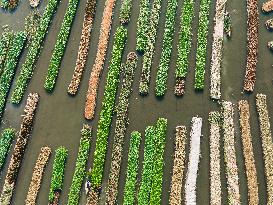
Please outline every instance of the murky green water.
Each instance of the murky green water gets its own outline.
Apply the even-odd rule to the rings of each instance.
[[[49,95],[45,92],[43,85],[50,58],[68,1],[61,1],[48,34],[32,80],[28,88],[28,92],[38,92],[41,97],[32,134],[19,175],[13,200],[13,204],[19,205],[24,203],[31,177],[33,167],[41,147],[47,145],[54,150],[61,145],[68,147],[69,155],[65,174],[64,185],[60,204],[67,203],[69,189],[75,166],[82,125],[85,121],[83,115],[86,94],[90,72],[95,58],[104,1],[98,1],[88,60],[82,83],[78,95],[71,98],[66,92],[69,83],[74,69],[80,37],[85,5],[85,1],[80,1],[76,17],[72,29],[68,45],[62,63],[56,88],[53,94]],[[172,158],[174,150],[174,131],[176,125],[186,125],[190,133],[190,121],[193,115],[198,115],[204,118],[201,152],[202,155],[199,170],[197,189],[197,203],[201,205],[209,204],[209,125],[207,119],[209,111],[219,109],[218,104],[209,100],[209,62],[206,68],[206,87],[203,93],[196,93],[193,88],[195,51],[196,51],[196,31],[198,20],[198,14],[194,20],[193,45],[190,60],[190,68],[186,84],[186,95],[181,98],[176,98],[173,94],[175,65],[176,59],[176,46],[174,48],[169,72],[168,91],[163,99],[157,99],[154,94],[154,90],[156,69],[159,63],[165,19],[164,15],[167,5],[167,0],[163,0],[163,4],[155,55],[152,71],[151,92],[149,96],[145,97],[138,96],[138,88],[140,76],[140,59],[134,83],[129,112],[130,124],[127,129],[124,158],[121,171],[118,201],[120,205],[122,200],[130,131],[138,130],[144,133],[145,127],[154,123],[158,117],[164,117],[168,119],[168,134],[164,156],[165,162],[162,204],[168,204],[169,191],[172,168]],[[246,1],[229,0],[227,5],[232,17],[233,29],[233,35],[231,40],[225,40],[223,65],[223,98],[234,103],[241,99],[249,99],[251,111],[251,129],[253,136],[254,151],[258,175],[259,187],[259,195],[261,204],[266,204],[266,190],[262,157],[261,140],[259,136],[258,122],[255,105],[255,93],[262,92],[268,95],[269,113],[273,114],[272,72],[273,56],[266,46],[267,42],[273,39],[273,35],[265,29],[264,22],[272,16],[260,14],[259,43],[259,61],[257,71],[257,81],[254,94],[249,95],[243,94],[242,89],[246,60]],[[113,40],[113,34],[118,24],[118,15],[121,2],[118,0],[115,10],[110,42],[99,91],[96,118],[91,122],[87,122],[94,127],[92,146],[88,167],[91,163],[95,146],[96,131],[99,112],[101,108],[101,103]],[[24,28],[24,19],[28,14],[30,10],[28,1],[22,1],[16,11],[11,14],[0,11],[0,26],[7,24],[15,31]],[[236,147],[240,179],[240,188],[243,204],[247,204],[247,195],[246,178],[239,130],[238,111],[236,106],[235,113]],[[25,103],[26,95],[23,102],[18,108],[8,103],[1,128],[12,126],[19,130],[23,107]],[[129,33],[128,40],[123,57],[126,58],[127,53],[135,49],[136,28],[139,6],[139,1],[134,1],[132,17],[129,26]],[[37,204],[47,204],[53,158],[51,157],[44,176]],[[211,59],[212,25],[215,3],[211,6],[209,43],[207,60]],[[183,1],[179,2],[174,41],[177,45],[180,15]],[[113,136],[115,117],[114,118],[109,143],[109,147],[106,158],[110,159],[113,141]],[[104,186],[106,183],[110,164],[110,160],[106,160]],[[222,176],[223,186],[226,187],[224,171],[223,156],[222,157]],[[223,205],[227,200],[227,190],[223,188]],[[0,182],[1,188],[7,168],[7,163]],[[26,51],[22,54],[19,69],[25,58]],[[143,161],[143,145],[142,141],[140,157]],[[85,202],[84,191],[82,194],[81,205]],[[44,9],[47,1],[43,1],[40,10]],[[198,12],[199,0],[197,0],[195,7]],[[187,146],[187,155],[190,150]]]

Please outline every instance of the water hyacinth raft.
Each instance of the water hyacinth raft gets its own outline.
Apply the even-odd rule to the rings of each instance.
[[[234,133],[234,123],[233,119],[234,115],[234,111],[232,103],[227,101],[222,102],[222,107],[223,125],[224,147],[224,155],[226,174],[227,181],[228,197],[230,204],[241,204],[240,200],[239,183],[238,169],[237,164],[236,157]]]
[[[174,157],[173,170],[171,182],[171,188],[170,193],[169,204],[182,204],[183,200],[182,199],[182,188],[183,180],[185,165],[185,150],[187,135],[186,127],[184,126],[177,126],[176,128],[175,141],[175,150]]]
[[[243,150],[245,165],[247,180],[248,196],[248,200],[249,204],[252,205],[259,204],[258,187],[257,173],[255,165],[255,160],[253,151],[252,138],[250,130],[250,120],[249,105],[247,101],[246,100],[242,100],[238,102],[239,113],[240,117],[241,135],[242,142],[243,146]]]
[[[78,54],[74,71],[71,81],[68,87],[68,93],[71,95],[75,95],[79,87],[79,85],[81,81],[81,79],[86,63],[89,50],[90,43],[91,31],[94,19],[96,7],[96,0],[87,0],[86,6],[85,9],[84,19],[83,23],[81,36],[80,43],[78,51]]]
[[[115,100],[116,95],[119,81],[119,76],[121,68],[121,63],[123,51],[125,44],[127,36],[127,29],[121,26],[117,28],[115,36],[111,60],[109,67],[109,70],[107,76],[106,83],[103,100],[102,101],[102,107],[99,118],[97,132],[96,146],[94,154],[94,160],[92,169],[88,176],[88,180],[90,184],[90,188],[91,192],[98,192],[101,187],[102,180],[104,167],[106,158],[106,153],[108,145],[108,138],[114,110]],[[91,201],[89,204],[96,203]],[[94,195],[90,193],[89,195]]]
[[[107,0],[105,3],[100,31],[99,41],[98,44],[98,48],[94,65],[93,64],[92,70],[90,75],[89,84],[86,96],[85,112],[84,114],[86,119],[92,119],[94,116],[95,111],[96,103],[97,92],[99,84],[101,72],[102,72],[105,59],[105,57],[108,46],[109,37],[111,29],[113,11],[114,9],[116,0]]]
[[[39,97],[37,93],[30,93],[27,98],[27,102],[24,109],[24,113],[18,137],[14,148],[13,151],[7,172],[7,174],[5,178],[3,187],[0,198],[0,204],[7,205],[5,204],[10,204],[12,199],[13,193],[15,188],[18,175],[23,159],[28,140],[30,136],[33,124],[35,112],[37,108]]]
[[[152,62],[154,54],[155,45],[159,20],[161,8],[161,0],[155,0],[153,3],[152,8],[150,14],[150,23],[147,34],[147,46],[145,47],[143,59],[143,63],[142,67],[141,74],[139,89],[139,93],[142,95],[147,95],[149,92],[150,77]]]
[[[21,101],[27,88],[27,86],[32,77],[33,72],[35,68],[35,63],[39,55],[44,40],[49,28],[50,24],[55,12],[56,12],[57,7],[60,0],[49,0],[42,17],[41,18],[40,23],[35,36],[34,37],[29,48],[25,61],[20,70],[20,72],[17,78],[15,83],[15,87],[12,93],[11,100],[11,102],[15,104],[19,104]]]
[[[138,131],[133,131],[131,134],[130,144],[129,148],[128,161],[126,175],[126,180],[124,190],[124,198],[123,203],[126,204],[134,204],[136,195],[137,176],[138,172],[139,158],[139,151],[141,139],[141,135]],[[107,203],[107,204],[111,205],[108,203]]]
[[[262,11],[266,13],[273,11],[273,0],[268,0],[268,1],[262,4]]]
[[[4,165],[6,160],[6,158],[12,144],[12,142],[15,137],[15,130],[12,128],[7,128],[2,131],[0,141],[0,171],[2,171]]]
[[[31,180],[28,191],[27,196],[25,202],[28,205],[35,205],[36,203],[36,199],[41,185],[42,179],[44,172],[45,169],[51,153],[51,148],[47,147],[42,147],[39,155],[35,165]]]
[[[267,105],[267,96],[261,93],[256,95],[256,104],[259,122],[260,131],[260,135],[262,143],[264,166],[266,180],[267,194],[267,203],[269,204],[273,204],[273,177],[272,173],[273,167],[273,151],[272,153],[273,148],[272,139],[272,135],[270,125],[269,115]]]
[[[185,185],[185,204],[188,205],[196,204],[196,187],[198,171],[198,165],[200,160],[200,156],[201,148],[200,149],[201,143],[201,136],[202,122],[202,118],[198,117],[193,117],[191,122],[192,126],[190,134],[191,139],[190,144],[190,149],[188,167],[186,180]]]
[[[49,195],[49,205],[57,205],[59,204],[59,200],[63,185],[63,181],[64,177],[65,167],[68,154],[68,150],[64,147],[59,147],[55,152],[55,156],[54,160],[52,173],[51,180],[50,190]]]
[[[67,43],[69,39],[69,36],[73,21],[76,14],[77,8],[79,1],[80,0],[69,0],[68,6],[62,23],[60,31],[58,34],[57,40],[53,51],[48,70],[44,85],[44,87],[48,92],[52,92],[55,86],[57,79],[58,74],[60,69],[62,58],[64,54]]]
[[[217,0],[216,3],[215,15],[214,20],[214,27],[213,38],[212,49],[211,62],[210,91],[210,96],[212,99],[219,100],[221,96],[221,74],[223,47],[224,27],[224,22],[225,4],[226,0]]]
[[[15,34],[11,44],[11,48],[9,50],[7,54],[3,72],[1,76],[0,77],[0,119],[2,119],[6,102],[8,95],[16,70],[17,65],[19,60],[19,57],[24,47],[26,40],[26,34],[23,32],[19,32]]]
[[[199,90],[203,90],[205,81],[205,70],[206,62],[207,42],[208,33],[209,19],[209,12],[210,8],[211,0],[201,0],[200,5],[199,18],[199,22],[197,38],[198,39],[197,46],[196,58],[195,77],[195,81],[194,85],[195,89]]]
[[[188,60],[191,48],[192,34],[192,24],[194,16],[194,6],[195,2],[192,0],[185,0],[184,3],[180,19],[181,19],[179,35],[179,41],[177,47],[177,56],[176,69],[175,73],[176,81],[174,93],[177,96],[182,96],[185,92],[185,81],[187,72],[189,65],[189,60]]]
[[[259,21],[258,0],[247,0],[247,11],[248,15],[247,24],[248,25],[247,30],[247,55],[246,68],[244,84],[244,90],[248,92],[253,92],[255,83],[256,81],[256,68],[258,60],[258,33]]]
[[[221,189],[220,160],[220,128],[221,130],[220,113],[218,112],[214,111],[209,113],[210,131],[209,140],[210,138],[210,191],[210,204],[215,205],[220,205],[222,200],[221,193]]]
[[[68,205],[75,205],[79,204],[80,194],[83,181],[86,175],[86,164],[88,159],[90,147],[91,145],[91,133],[92,135],[91,128],[86,124],[82,127],[81,133],[82,137],[81,138],[80,143],[77,160],[76,162],[76,166],[73,177],[72,182],[68,196]]]
[[[1,0],[1,7],[4,9],[12,11],[13,10],[17,7],[20,1],[18,0]]]
[[[131,94],[134,77],[135,70],[137,65],[137,56],[135,52],[131,52],[127,55],[127,59],[126,63],[122,66],[122,70],[124,70],[124,74],[122,84],[122,86],[118,100],[118,103],[116,107],[116,120],[114,140],[112,154],[111,159],[110,172],[108,182],[108,186],[106,190],[106,203],[110,205],[111,204],[115,205],[118,192],[118,185],[119,179],[122,160],[122,155],[125,135],[126,131],[126,127],[129,121],[128,117],[129,101]]]
[[[178,3],[178,1],[176,0],[169,0],[166,15],[166,19],[164,33],[162,51],[160,59],[159,67],[158,68],[156,78],[155,92],[156,96],[163,96],[167,90],[167,86],[168,72],[171,59],[172,47],[173,38],[174,34],[175,21],[176,11]]]

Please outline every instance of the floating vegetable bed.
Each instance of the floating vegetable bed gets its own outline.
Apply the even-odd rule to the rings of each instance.
[[[5,164],[6,158],[12,144],[12,142],[15,137],[15,130],[11,128],[6,128],[6,129],[2,131],[0,141],[0,171],[2,171],[4,164]]]

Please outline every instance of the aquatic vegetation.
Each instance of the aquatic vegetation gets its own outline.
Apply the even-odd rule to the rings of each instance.
[[[40,4],[40,0],[29,0],[30,6],[33,8],[39,7],[37,6]]]
[[[79,204],[80,193],[84,178],[85,178],[86,174],[86,164],[88,159],[90,147],[91,145],[91,133],[92,135],[91,129],[92,128],[87,125],[83,125],[83,129],[81,131],[82,137],[80,141],[80,143],[77,160],[76,162],[76,166],[71,185],[67,204],[71,205],[75,205]]]
[[[268,0],[268,1],[262,4],[262,11],[266,13],[273,11],[273,0]]]
[[[35,205],[36,203],[36,199],[40,188],[43,175],[48,161],[51,154],[51,148],[47,147],[42,147],[39,155],[35,165],[28,191],[25,203],[29,205]]]
[[[14,10],[18,5],[20,1],[21,0],[1,0],[1,7],[4,9],[10,10]]]
[[[13,31],[10,31],[8,27],[4,28],[3,32],[0,38],[0,77],[3,72],[4,67],[6,59],[6,57],[8,53],[8,51],[12,43],[13,33]]]
[[[221,174],[220,161],[220,137],[221,127],[220,117],[221,117],[219,112],[214,111],[209,113],[210,133],[210,137],[209,135],[210,143],[209,141],[210,147],[210,204],[221,204],[222,200],[221,193],[222,193],[221,188],[221,179],[220,172]]]
[[[121,91],[118,99],[118,103],[116,107],[116,120],[114,140],[112,153],[111,160],[110,171],[109,175],[108,186],[106,190],[106,203],[115,205],[118,192],[118,185],[121,166],[124,141],[125,134],[127,125],[129,121],[128,118],[129,100],[131,95],[134,76],[135,71],[137,64],[137,56],[135,52],[130,52],[127,56],[127,61],[122,67],[123,72],[124,72]]]
[[[247,30],[247,53],[246,70],[244,84],[244,90],[249,92],[253,92],[256,79],[256,68],[258,60],[258,33],[259,21],[258,0],[247,0],[247,11],[248,15],[247,24],[248,25]]]
[[[18,63],[19,59],[19,57],[24,47],[26,40],[26,34],[23,32],[19,32],[15,34],[13,39],[9,50],[7,54],[3,72],[1,76],[0,77],[0,119],[1,119],[3,115],[6,102],[13,78],[15,74],[16,67]]]
[[[165,93],[167,89],[167,83],[169,66],[171,58],[172,46],[173,39],[174,33],[175,19],[178,2],[177,0],[169,0],[166,14],[166,18],[165,25],[163,41],[161,57],[160,58],[160,62],[157,73],[155,90],[156,96],[163,96]]]
[[[153,164],[153,170],[151,187],[150,200],[150,204],[159,204],[161,203],[161,199],[163,180],[163,175],[164,161],[163,157],[165,145],[166,136],[167,128],[167,119],[163,118],[159,118],[156,124],[155,136],[154,143],[155,148]]]
[[[2,131],[0,141],[0,171],[1,171],[5,163],[7,155],[9,151],[12,144],[12,142],[15,136],[15,130],[12,128],[7,128]]]
[[[178,126],[176,127],[175,140],[175,150],[174,157],[173,170],[171,182],[171,188],[170,193],[169,204],[182,204],[182,186],[184,173],[185,165],[185,149],[187,136],[187,131],[185,126]]]
[[[120,11],[120,17],[119,15],[120,23],[123,24],[128,24],[129,20],[130,22],[130,18],[132,7],[132,0],[123,0],[122,3]]]
[[[192,125],[190,135],[191,139],[190,144],[190,149],[188,167],[186,178],[185,187],[185,204],[188,205],[192,204],[196,204],[196,187],[198,171],[198,166],[200,159],[200,154],[201,150],[200,146],[201,142],[202,118],[198,117],[193,117],[191,123]]]
[[[64,147],[59,147],[55,152],[55,156],[54,160],[52,173],[51,180],[50,190],[49,195],[49,204],[56,205],[58,204],[59,198],[62,190],[63,182],[64,175],[66,162],[68,154],[68,150]]]
[[[27,98],[27,102],[24,109],[24,113],[19,133],[11,158],[5,179],[3,187],[0,198],[0,204],[4,204],[3,205],[12,203],[11,202],[13,193],[15,188],[18,175],[23,159],[28,140],[30,136],[33,124],[35,112],[37,108],[39,97],[37,93],[30,93]]]
[[[104,95],[102,103],[102,107],[99,118],[97,132],[96,146],[94,154],[94,159],[93,166],[88,178],[90,182],[91,189],[97,191],[101,186],[105,161],[106,153],[108,145],[108,140],[111,123],[114,110],[115,100],[116,95],[119,81],[119,76],[121,68],[121,63],[123,51],[125,44],[127,36],[127,31],[128,30],[121,26],[116,29],[115,38],[112,52],[112,56],[108,71],[106,84],[104,92]]]
[[[58,73],[60,69],[62,58],[64,54],[67,43],[69,39],[69,36],[73,21],[76,14],[78,4],[79,0],[69,0],[68,6],[62,23],[60,31],[58,35],[57,39],[52,55],[49,65],[48,71],[44,85],[44,87],[48,92],[52,92],[55,86],[57,79]]]
[[[272,137],[269,118],[269,114],[268,112],[266,95],[262,94],[257,94],[256,97],[256,104],[258,115],[260,130],[260,135],[262,143],[264,166],[266,180],[267,194],[267,203],[272,205],[273,201],[273,177],[272,173],[273,167],[273,158],[272,149],[273,151]]]
[[[151,189],[153,174],[153,167],[155,148],[154,138],[155,134],[155,127],[153,126],[148,126],[145,130],[145,136],[144,155],[143,166],[142,170],[140,187],[138,191],[138,193],[137,200],[138,204],[149,204],[149,198]]]
[[[227,38],[231,38],[232,30],[231,16],[229,12],[226,10],[225,9],[224,20],[224,33],[226,34]]]
[[[105,4],[100,31],[100,33],[96,57],[90,76],[88,90],[86,96],[85,114],[84,114],[86,119],[91,119],[95,116],[94,115],[96,104],[97,91],[98,89],[100,79],[100,75],[103,69],[106,53],[108,47],[108,43],[111,29],[112,19],[113,12],[116,0],[107,0]]]
[[[266,28],[271,31],[273,30],[273,19],[268,19],[265,24]]]
[[[80,43],[78,51],[78,54],[74,71],[71,81],[68,87],[68,93],[72,95],[75,95],[79,87],[79,85],[81,81],[81,79],[86,63],[89,50],[90,43],[91,31],[93,24],[95,14],[96,6],[96,0],[87,0],[87,1],[85,9],[84,19],[83,23],[81,36]]]
[[[140,0],[140,9],[137,24],[137,33],[136,46],[136,50],[140,52],[144,52],[146,47],[147,47],[147,34],[149,29],[149,25],[150,5],[150,0]]]
[[[147,95],[149,92],[149,88],[150,78],[151,68],[154,52],[158,26],[160,13],[161,7],[161,0],[154,0],[153,3],[149,18],[150,24],[148,28],[148,30],[146,34],[147,41],[144,52],[142,69],[141,71],[141,75],[139,89],[139,93],[142,95]]]
[[[41,20],[41,15],[39,11],[40,10],[34,9],[36,10],[31,11],[25,19],[25,31],[27,35],[28,40],[28,44],[31,44],[31,42],[35,36],[39,26],[40,18]]]
[[[124,204],[134,204],[136,193],[137,177],[139,161],[139,151],[141,139],[141,135],[139,132],[135,131],[134,130],[131,134],[130,144],[128,157],[128,161],[126,175],[126,181],[124,191]]]
[[[232,102],[224,101],[222,104],[223,127],[224,149],[224,157],[226,172],[227,183],[228,195],[228,200],[230,204],[241,204],[240,201],[239,182],[238,169],[236,161],[235,143],[234,134],[234,123],[233,119],[234,113]]]
[[[240,118],[241,134],[241,135],[245,165],[247,179],[248,197],[249,198],[248,203],[252,205],[259,204],[258,188],[257,173],[255,165],[255,161],[254,157],[252,141],[251,137],[250,124],[249,120],[250,116],[249,111],[249,105],[247,101],[245,100],[240,100],[238,104]]]
[[[221,75],[223,47],[224,29],[224,22],[225,4],[226,0],[217,0],[216,3],[215,15],[214,20],[214,24],[213,41],[212,45],[211,66],[210,87],[210,96],[212,99],[219,100],[221,96]]]
[[[208,33],[209,19],[209,12],[211,1],[212,0],[201,0],[200,5],[199,18],[199,22],[197,38],[198,38],[197,47],[196,57],[195,78],[195,83],[194,87],[198,90],[202,90],[204,87],[205,70],[206,60],[207,40]]]
[[[38,58],[40,50],[41,50],[43,42],[47,33],[52,19],[57,8],[58,4],[60,0],[49,0],[42,17],[41,18],[38,30],[37,31],[35,36],[32,41],[28,51],[27,54],[25,61],[20,70],[19,76],[17,78],[15,84],[15,88],[12,93],[11,100],[11,102],[15,104],[19,104],[21,101],[23,97],[26,90],[28,84],[32,77],[33,72],[35,68],[35,63],[37,58]]]
[[[179,40],[177,47],[177,56],[178,56],[176,64],[176,70],[175,74],[176,78],[176,82],[175,87],[174,94],[178,96],[182,96],[185,92],[185,80],[187,73],[187,72],[189,65],[189,60],[188,60],[191,48],[192,34],[192,24],[194,16],[194,4],[195,4],[193,0],[185,0],[182,9],[181,18],[180,16],[181,21],[180,25]]]

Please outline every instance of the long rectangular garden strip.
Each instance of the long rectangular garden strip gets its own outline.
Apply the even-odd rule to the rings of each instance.
[[[209,141],[210,147],[210,204],[221,204],[222,199],[221,182],[221,171],[220,164],[221,166],[220,153],[220,143],[221,123],[221,117],[220,113],[216,111],[213,111],[209,113],[210,133],[209,137],[210,143]]]
[[[126,127],[128,123],[128,117],[129,101],[131,94],[134,77],[135,70],[137,65],[137,56],[135,52],[130,52],[127,56],[127,61],[122,67],[124,71],[123,82],[118,101],[116,108],[116,121],[115,130],[114,141],[111,160],[110,170],[107,189],[106,194],[106,203],[110,205],[116,203],[116,198],[118,194],[118,185],[121,166],[123,149],[125,133],[126,131]]]
[[[246,91],[253,92],[255,83],[256,81],[256,68],[258,60],[258,35],[259,21],[259,17],[258,0],[247,0],[247,12],[248,16],[247,21],[247,53],[246,70],[244,84],[244,90]]]
[[[128,161],[126,175],[126,179],[124,191],[124,199],[123,203],[126,204],[134,204],[135,200],[136,192],[137,179],[139,160],[139,151],[141,139],[141,135],[139,132],[135,131],[134,130],[131,134],[130,144],[129,148]]]
[[[137,200],[138,204],[149,204],[150,198],[149,199],[150,194],[152,181],[153,173],[153,167],[155,148],[154,142],[155,132],[155,128],[152,126],[148,126],[145,130],[145,136],[144,155],[143,168],[142,170],[140,187],[138,191],[138,193]]]
[[[49,0],[42,17],[41,16],[39,27],[33,40],[32,41],[27,54],[25,61],[20,70],[19,76],[17,77],[14,90],[13,90],[11,98],[12,103],[17,104],[19,104],[21,101],[27,88],[29,81],[30,81],[35,68],[35,63],[38,57],[44,41],[46,35],[49,29],[50,24],[53,17],[56,11],[58,4],[61,0]]]
[[[259,204],[258,186],[257,173],[255,164],[255,160],[253,150],[252,138],[250,128],[250,120],[249,105],[247,101],[245,100],[241,100],[238,104],[240,118],[241,134],[242,143],[243,147],[243,151],[244,157],[246,174],[247,178],[248,198],[248,203],[251,205]]]
[[[62,190],[63,184],[64,175],[66,162],[68,154],[68,150],[64,147],[59,147],[55,152],[55,156],[54,160],[52,173],[51,180],[50,190],[49,195],[49,204],[52,205],[58,205],[60,196]]]
[[[10,204],[12,199],[13,192],[14,192],[18,175],[23,159],[28,140],[30,136],[33,124],[35,112],[37,108],[39,97],[37,93],[30,93],[28,96],[26,105],[25,105],[23,118],[21,124],[20,130],[11,158],[4,183],[0,198],[0,204]]]
[[[2,131],[0,141],[0,171],[2,171],[4,165],[6,160],[6,158],[12,144],[12,142],[15,137],[15,130],[11,128],[7,128]]]
[[[269,115],[267,105],[267,96],[263,94],[257,94],[256,97],[256,104],[259,122],[260,131],[260,135],[262,143],[264,166],[266,180],[267,194],[267,204],[273,204],[273,174],[272,176],[273,170],[273,154],[272,152],[273,148],[272,139],[272,135],[270,125]]]
[[[182,96],[185,92],[185,81],[189,64],[189,56],[191,48],[192,34],[192,24],[194,16],[194,8],[195,2],[192,0],[185,0],[184,3],[182,10],[181,17],[180,29],[179,36],[179,41],[177,47],[177,55],[176,70],[175,74],[176,78],[176,82],[175,87],[174,94],[178,96]]]
[[[116,0],[106,0],[104,9],[103,14],[101,26],[97,52],[95,62],[93,65],[92,70],[90,75],[89,84],[86,96],[85,112],[84,114],[86,119],[92,119],[94,116],[95,109],[96,105],[96,101],[98,86],[99,86],[100,76],[103,69],[106,54],[108,46],[108,44],[111,28],[113,11],[115,6]]]
[[[240,200],[239,183],[238,169],[236,159],[235,143],[234,128],[234,123],[233,119],[234,115],[234,111],[232,103],[225,100],[222,104],[223,125],[224,149],[224,155],[226,172],[227,184],[228,194],[229,204],[241,204]]]
[[[78,89],[81,79],[86,63],[89,50],[91,33],[93,23],[95,14],[96,6],[96,1],[98,0],[87,0],[87,1],[85,9],[84,19],[83,23],[81,36],[80,43],[78,51],[78,54],[74,71],[71,81],[68,87],[68,93],[72,95],[75,95]]]
[[[171,182],[171,188],[170,193],[169,204],[182,204],[183,200],[182,199],[182,188],[183,180],[185,165],[185,149],[187,136],[187,131],[185,126],[178,126],[176,127],[175,140],[175,150],[174,157],[173,170]]]
[[[198,165],[200,160],[201,144],[201,136],[202,122],[202,118],[198,117],[193,117],[191,123],[192,125],[190,135],[191,139],[190,144],[190,149],[188,167],[186,180],[185,185],[185,204],[188,205],[196,204],[196,189],[198,170]]]
[[[3,115],[7,97],[15,74],[16,68],[19,58],[20,55],[24,47],[26,40],[26,34],[23,32],[19,32],[15,34],[11,44],[12,44],[11,48],[9,50],[7,55],[3,73],[0,77],[0,119],[1,119]]]
[[[8,53],[8,51],[12,43],[13,33],[13,32],[8,29],[10,28],[5,28],[1,36],[0,41],[0,77],[3,72],[4,67],[6,59],[6,57]]]
[[[138,18],[137,23],[137,31],[136,46],[136,50],[140,52],[144,52],[147,45],[147,35],[149,28],[149,24],[150,6],[150,0],[140,0],[140,9]]]
[[[167,89],[167,84],[169,65],[171,60],[172,46],[174,34],[175,23],[175,19],[178,2],[178,0],[169,0],[166,15],[165,27],[164,32],[162,50],[160,61],[157,73],[156,78],[155,92],[156,96],[163,96],[165,93]]]
[[[204,89],[205,73],[206,60],[207,44],[208,31],[209,23],[209,12],[210,8],[211,0],[201,0],[200,5],[199,18],[199,22],[197,38],[198,39],[197,46],[196,58],[195,77],[195,81],[194,85],[195,89],[200,90]]]
[[[86,175],[86,166],[89,154],[89,152],[91,144],[91,133],[92,135],[91,129],[88,125],[84,125],[82,130],[81,131],[82,139],[81,137],[78,155],[76,163],[76,166],[71,185],[68,200],[68,205],[75,205],[79,204],[80,194],[81,189],[84,179]]]
[[[132,0],[123,0],[122,3],[120,10],[119,19],[120,19],[120,23],[123,25],[128,24],[130,20],[131,13],[132,7]]]
[[[48,92],[52,92],[55,86],[60,68],[63,55],[64,55],[65,49],[69,39],[69,36],[73,22],[73,21],[75,17],[79,0],[69,0],[67,9],[62,23],[60,31],[58,35],[56,43],[53,51],[48,70],[44,85],[44,87]]]
[[[115,100],[116,95],[119,82],[119,78],[121,67],[122,56],[126,41],[127,37],[127,29],[121,26],[116,29],[115,38],[113,47],[111,60],[107,77],[102,104],[102,108],[99,119],[98,124],[97,133],[96,146],[94,154],[94,160],[90,175],[88,180],[91,182],[91,187],[94,192],[98,191],[101,186],[105,161],[105,157],[107,149],[107,143],[114,110]]]
[[[150,199],[150,204],[161,204],[161,200],[163,181],[163,177],[164,159],[163,159],[165,144],[167,128],[167,119],[163,118],[159,118],[156,124],[156,128],[155,135],[154,144],[155,148],[153,166],[153,171],[151,188]]]
[[[25,202],[28,205],[35,205],[37,196],[40,189],[41,184],[43,175],[48,161],[51,154],[51,148],[47,147],[42,147],[39,155],[35,165],[31,180],[28,191],[27,196]]]
[[[147,35],[147,44],[144,51],[143,62],[141,73],[140,83],[139,88],[139,93],[142,95],[147,95],[149,92],[149,88],[150,78],[151,68],[154,52],[157,33],[157,32],[159,21],[161,6],[161,0],[155,0],[152,7],[149,20],[150,20],[150,24],[148,28],[148,32],[144,35]]]

